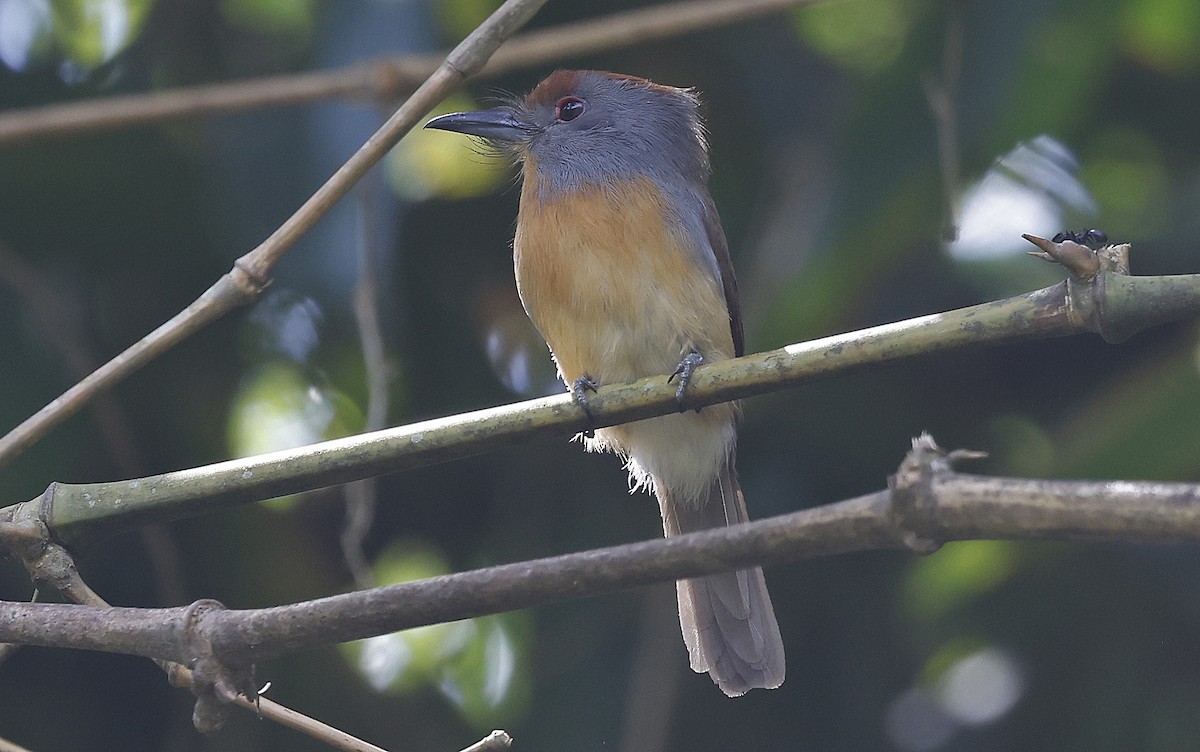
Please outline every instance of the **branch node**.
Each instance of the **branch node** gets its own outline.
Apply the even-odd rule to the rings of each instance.
[[[463,69],[458,66],[454,60],[448,58],[442,62],[446,69],[450,71],[460,79],[465,81],[468,77],[468,73]]]
[[[254,251],[239,258],[235,261],[232,269],[229,274],[232,282],[252,299],[257,298],[271,283],[272,279],[261,271],[252,258]]]
[[[1108,245],[1103,234],[1088,230],[1082,237],[1072,233],[1061,234],[1050,240],[1029,234],[1021,236],[1042,250],[1028,254],[1063,266],[1068,272],[1067,287],[1071,318],[1111,343],[1120,342],[1147,325],[1137,320],[1131,329],[1129,323],[1122,318],[1119,305],[1116,311],[1109,310],[1120,295],[1109,292],[1107,283],[1112,275],[1127,278],[1130,274],[1129,256],[1131,248],[1129,244]],[[1090,239],[1094,233],[1100,235],[1094,242]]]
[[[30,511],[31,502],[24,502],[14,506],[11,516],[8,520],[0,521],[0,546],[9,550],[27,564],[42,555],[50,540],[49,531],[39,514]]]
[[[1097,255],[1102,271],[1108,271],[1116,274],[1127,275],[1131,274],[1129,257],[1132,246],[1128,243],[1113,245],[1107,245],[1097,250]]]
[[[99,605],[96,601],[97,596],[85,585],[79,575],[73,558],[63,546],[53,542],[47,542],[43,554],[31,562],[27,563],[36,582],[53,587],[75,602],[90,605]]]
[[[198,731],[205,734],[214,733],[224,725],[233,703],[240,694],[252,699],[255,698],[250,671],[231,667],[217,657],[213,647],[211,635],[205,624],[206,617],[213,612],[225,610],[225,606],[217,601],[209,599],[195,601],[189,608],[184,621],[182,639],[192,673],[192,690],[197,698],[193,713],[193,724]]]
[[[903,545],[915,554],[926,555],[936,552],[941,546],[937,528],[937,500],[932,488],[933,480],[937,475],[952,472],[954,462],[983,458],[987,453],[961,449],[947,452],[938,446],[931,435],[925,432],[912,440],[912,450],[908,453],[895,474],[889,477],[889,487],[891,491],[891,516]]]
[[[76,603],[91,605],[105,605],[102,599],[84,583],[78,572],[72,556],[63,546],[52,539],[49,527],[46,523],[47,510],[53,498],[58,484],[53,482],[42,495],[34,500],[16,505],[8,520],[0,522],[0,544],[14,553],[23,563],[35,584],[54,588]]]

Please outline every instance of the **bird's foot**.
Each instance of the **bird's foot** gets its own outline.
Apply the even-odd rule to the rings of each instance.
[[[573,381],[570,387],[570,393],[575,403],[585,414],[589,423],[589,428],[582,434],[587,438],[593,438],[595,434],[593,425],[594,419],[590,409],[590,403],[587,395],[588,391],[595,393],[599,385],[589,375],[585,374]]]
[[[686,393],[695,369],[704,363],[703,355],[695,351],[690,351],[683,359],[668,379],[668,384],[678,377],[678,385],[676,393],[676,399],[680,413],[687,411],[686,398]],[[695,408],[698,413],[700,408]]]

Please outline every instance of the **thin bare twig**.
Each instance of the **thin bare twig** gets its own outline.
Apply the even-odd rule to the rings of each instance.
[[[6,246],[0,246],[0,281],[21,299],[21,309],[26,312],[42,334],[41,340],[50,344],[60,355],[69,379],[82,379],[95,368],[97,360],[84,327],[85,313],[74,291],[60,288],[42,277],[37,270]],[[92,406],[96,422],[122,473],[129,475],[141,475],[145,470],[130,427],[114,401],[107,394],[97,398]]]
[[[946,220],[946,240],[951,241],[957,237],[960,211],[959,186],[960,179],[958,117],[957,110],[958,90],[961,73],[963,45],[963,11],[960,5],[952,4],[949,9],[950,16],[945,34],[945,44],[943,52],[943,67],[940,79],[928,73],[922,76],[922,83],[935,121],[940,170],[947,215]]]
[[[547,0],[508,0],[463,41],[367,142],[322,185],[292,216],[255,249],[238,259],[231,270],[183,311],[66,391],[0,439],[0,466],[7,463],[36,440],[78,410],[98,392],[107,389],[226,312],[255,300],[269,280],[273,267],[307,231],[311,229],[420,119],[465,79],[476,73],[503,41],[530,18]]]
[[[236,268],[224,276],[184,310],[80,381],[0,439],[0,467],[8,463],[55,426],[75,413],[100,392],[114,385],[160,354],[228,311],[255,299],[266,282],[248,277],[242,269]]]
[[[381,430],[386,426],[389,407],[389,390],[391,378],[380,318],[376,255],[383,250],[375,240],[374,194],[378,184],[365,184],[359,195],[359,213],[360,235],[358,250],[358,275],[355,288],[353,309],[362,349],[368,392],[364,430],[369,431]],[[344,559],[359,588],[374,586],[374,577],[364,550],[364,542],[375,516],[377,482],[372,476],[344,486],[345,518],[340,540]]]
[[[641,603],[641,613],[636,650],[632,663],[632,676],[626,698],[620,752],[657,752],[667,747],[677,704],[678,690],[684,670],[670,644],[677,640],[674,627],[677,620],[674,587],[664,583],[645,588]]]
[[[257,108],[298,104],[337,98],[391,103],[411,93],[439,65],[442,55],[417,55],[368,62],[336,70],[261,78],[245,81],[182,88],[167,92],[112,97],[84,102],[0,113],[0,147],[25,143],[39,139],[67,137],[95,131],[127,128],[195,117],[233,113]],[[819,0],[702,0],[662,5],[615,14],[598,19],[560,25],[518,36],[495,54],[481,72],[492,77],[519,68],[534,66],[756,18]]]
[[[265,697],[259,697],[253,700],[239,695],[234,702],[241,708],[257,713],[264,718],[323,742],[336,749],[348,752],[388,752],[382,748],[358,738],[309,716],[300,713]]]
[[[44,341],[48,342],[59,352],[70,378],[81,379],[94,369],[97,361],[83,326],[83,313],[75,298],[66,291],[58,289],[7,247],[0,244],[0,282],[6,283],[21,299],[23,309],[30,313],[42,332]],[[147,473],[143,457],[128,421],[117,400],[102,393],[92,403],[94,418],[120,472],[128,478]],[[139,530],[143,546],[150,561],[160,604],[172,604],[184,601],[184,585],[174,541],[166,527],[151,525]],[[8,653],[0,648],[0,663]]]

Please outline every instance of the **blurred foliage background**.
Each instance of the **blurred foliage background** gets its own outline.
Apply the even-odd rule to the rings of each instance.
[[[712,185],[739,272],[751,351],[1025,292],[1060,280],[1059,269],[1026,256],[1019,235],[1094,226],[1133,246],[1136,274],[1200,272],[1200,5],[1182,0],[934,1],[846,0],[736,26],[546,65],[468,87],[444,108],[472,108],[499,90],[524,91],[555,67],[597,67],[695,87],[704,95],[713,159]],[[955,544],[928,558],[880,552],[775,567],[767,574],[790,656],[784,688],[731,701],[687,668],[667,586],[380,638],[259,666],[273,698],[391,750],[457,750],[497,726],[513,732],[519,750],[1191,750],[1200,736],[1200,553],[1193,548],[980,542]],[[52,481],[98,481],[176,469],[361,430],[368,385],[352,304],[361,251],[374,254],[386,351],[390,426],[559,390],[546,350],[522,315],[512,281],[510,243],[517,202],[511,171],[447,134],[417,133],[288,256],[261,303],[207,327],[0,471],[0,506],[36,496]],[[0,428],[12,427],[93,368],[181,309],[284,219],[383,119],[395,103],[328,102],[0,148]],[[808,385],[746,402],[739,465],[753,516],[777,514],[882,488],[916,433],[928,429],[943,445],[990,451],[980,473],[1200,481],[1197,327],[1191,323],[1158,328],[1116,348],[1090,336],[940,354]],[[497,4],[491,0],[0,0],[0,108],[9,109],[336,66],[452,45]],[[661,529],[652,499],[629,495],[617,460],[587,455],[563,438],[379,480],[377,513],[363,546],[377,583],[654,537]],[[126,535],[78,553],[85,579],[116,605],[176,605],[211,596],[234,608],[264,606],[337,593],[356,586],[340,544],[344,493],[333,489]],[[209,740],[191,731],[189,699],[145,660],[26,648],[0,666],[0,736],[36,750],[318,750],[326,747],[243,713]],[[643,4],[581,0],[548,4],[531,26],[569,22]],[[16,561],[0,565],[0,598],[28,600],[31,584]]]

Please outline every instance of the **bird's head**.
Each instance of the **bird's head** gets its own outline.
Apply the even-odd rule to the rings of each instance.
[[[551,74],[523,98],[515,98],[495,108],[440,116],[429,121],[424,127],[463,133],[481,138],[493,146],[535,166],[538,182],[547,190],[563,190],[639,175],[701,183],[706,179],[708,167],[703,128],[698,115],[698,100],[692,91],[660,85],[641,78],[596,71],[561,71]]]

